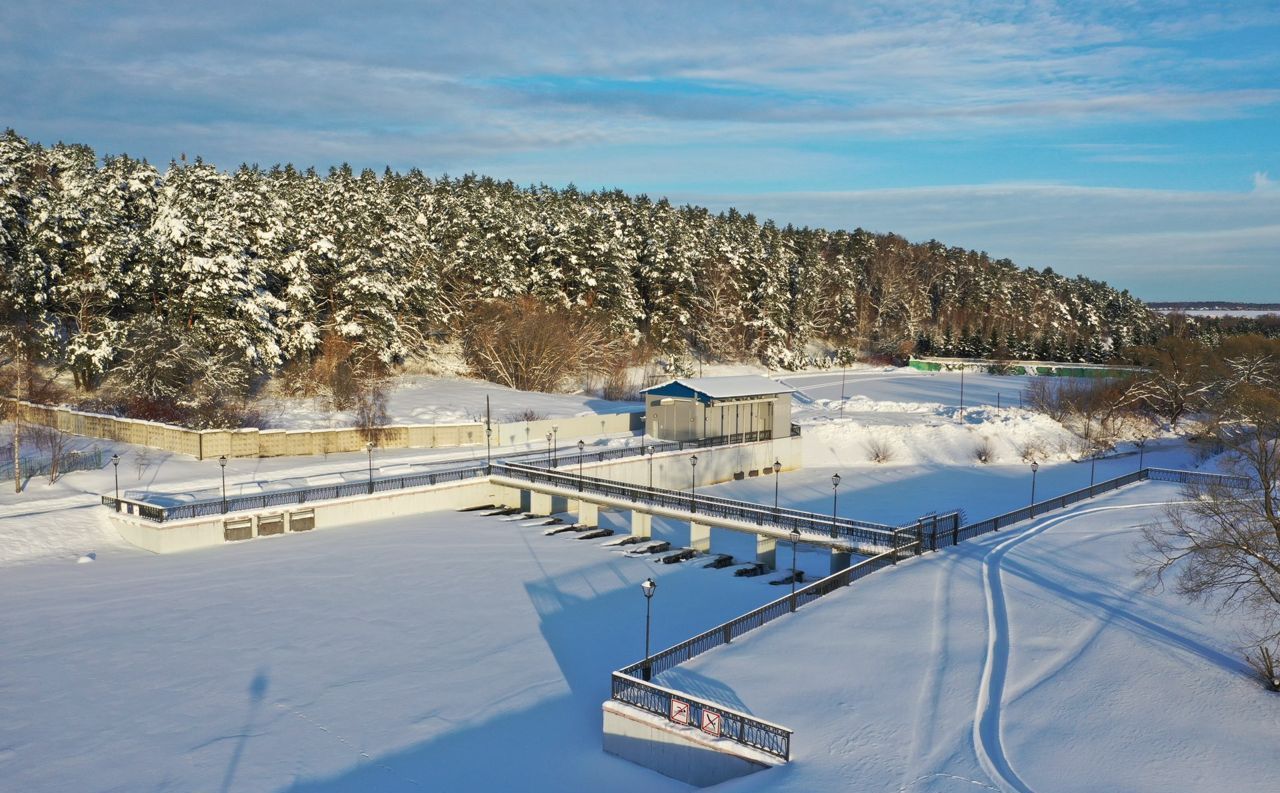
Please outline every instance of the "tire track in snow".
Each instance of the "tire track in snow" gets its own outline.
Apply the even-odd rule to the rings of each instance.
[[[1126,509],[1165,506],[1166,502],[1097,507],[1054,517],[1025,530],[995,546],[983,559],[983,581],[988,620],[988,641],[973,723],[973,744],[980,766],[1004,790],[1019,793],[1035,793],[1019,776],[1009,761],[1003,742],[1002,728],[1003,694],[1008,672],[1010,635],[1001,568],[1002,561],[1012,549],[1057,525],[1093,513]]]

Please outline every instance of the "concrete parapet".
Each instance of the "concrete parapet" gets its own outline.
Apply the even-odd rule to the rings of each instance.
[[[728,739],[713,737],[694,727],[679,725],[661,717],[621,703],[610,700],[603,704],[603,748],[607,752],[691,785],[702,787],[712,786],[782,764],[781,760]]]

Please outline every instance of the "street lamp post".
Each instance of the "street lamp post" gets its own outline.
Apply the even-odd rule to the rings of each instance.
[[[553,425],[552,429],[553,441],[553,458],[552,467],[558,467],[558,425]]]
[[[690,509],[691,513],[696,513],[696,467],[698,459],[696,455],[690,456],[691,472],[691,486]]]
[[[366,442],[366,448],[368,456],[368,491],[371,495],[374,491],[374,487],[372,465],[372,453],[375,446],[373,441]]]
[[[651,578],[647,578],[642,584],[642,590],[646,600],[645,646],[645,661],[643,669],[643,679],[648,682],[651,678],[650,645],[651,605],[651,601],[656,589],[656,582]]]
[[[490,398],[486,395],[485,433],[486,441],[486,474],[491,474],[491,438],[492,430],[491,421]]]
[[[1146,442],[1146,439],[1141,439],[1135,443],[1139,450],[1139,459],[1138,470],[1141,471],[1144,467],[1144,454]]]
[[[844,361],[842,355],[842,369],[841,392],[841,400],[839,410],[839,415],[843,418],[846,396],[846,383],[847,365]]]
[[[653,487],[653,463],[654,447],[650,445],[646,448],[646,452],[648,459],[648,472],[649,478],[648,485],[651,491]]]
[[[546,435],[547,447],[547,458],[548,466],[552,468],[552,450],[553,434],[549,431]]]
[[[832,475],[831,479],[833,488],[833,503],[831,535],[834,539],[837,535],[836,527],[838,498],[838,486],[841,480],[841,476],[837,473]]]
[[[226,487],[225,470],[227,463],[227,457],[223,454],[219,459],[221,470],[222,492],[222,512],[225,514],[228,510],[226,492]]]
[[[120,500],[118,475],[119,455],[114,452],[111,459],[112,460],[115,484],[115,508],[118,513],[120,510]]]
[[[1095,482],[1096,462],[1098,458],[1098,453],[1096,450],[1091,453],[1091,463],[1090,486],[1092,492]]]
[[[774,504],[776,517],[779,512],[779,486],[780,468],[781,464],[779,460],[776,459],[774,465],[775,487],[775,495]]]
[[[1035,496],[1036,490],[1036,479],[1039,466],[1037,462],[1033,461],[1031,464],[1031,468],[1033,475],[1031,488],[1030,517],[1034,517],[1034,509],[1036,502]]]
[[[965,371],[962,364],[960,371],[960,398],[959,413],[961,421],[963,422],[964,410],[964,375]]]
[[[796,611],[797,605],[795,597],[796,584],[797,580],[797,560],[798,542],[801,535],[798,528],[794,527],[790,533],[793,549],[791,587],[791,612]]]
[[[584,480],[583,467],[585,443],[583,440],[579,440],[578,444],[577,444],[579,452],[579,472],[580,476],[579,489],[582,493],[584,489]]]

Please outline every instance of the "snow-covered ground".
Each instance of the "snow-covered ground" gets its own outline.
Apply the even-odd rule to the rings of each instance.
[[[695,692],[717,692],[727,703],[795,730],[793,764],[724,785],[730,791],[1049,791],[1210,792],[1275,790],[1275,736],[1280,733],[1280,713],[1233,650],[1239,638],[1236,623],[1167,593],[1150,591],[1135,577],[1133,555],[1139,524],[1158,518],[1165,502],[1179,498],[1177,486],[1153,482],[1130,488],[887,570],[661,676],[659,682]]]
[[[0,583],[0,789],[8,791],[245,791],[594,790],[681,790],[685,786],[600,752],[600,703],[609,696],[609,672],[643,655],[645,605],[639,583],[655,576],[653,644],[665,645],[777,597],[778,587],[695,565],[664,565],[566,536],[543,536],[544,528],[467,513],[447,512],[160,557],[122,548],[102,548],[92,564],[47,561],[3,568]]]
[[[115,487],[110,464],[0,498],[0,790],[417,790],[421,789],[676,790],[684,786],[600,753],[600,702],[608,696],[609,672],[643,653],[643,577],[658,576],[653,645],[668,645],[780,595],[768,580],[626,556],[622,550],[472,513],[438,513],[156,558],[127,545],[112,532],[97,498]],[[1030,532],[1002,532],[886,572],[671,674],[678,686],[798,729],[796,764],[729,785],[740,788],[908,790],[1253,790],[1269,755],[1253,727],[1275,731],[1232,652],[1234,626],[1173,598],[1145,593],[1132,579],[1133,526],[1153,517],[1177,488],[1151,483],[1048,517]],[[1029,442],[1041,446],[1038,498],[1088,485],[1091,464],[1074,462],[1070,433],[1045,417],[1010,406],[1026,379],[966,374],[964,415],[959,412],[959,374],[862,368],[846,377],[842,412],[840,372],[785,377],[798,390],[795,417],[804,427],[806,468],[778,478],[780,502],[822,513],[832,509],[831,473],[840,473],[839,513],[894,524],[959,507],[976,519],[1020,507],[1030,499],[1031,475],[1020,456]],[[218,463],[97,441],[120,456],[123,491],[218,492]],[[230,460],[228,492],[246,492],[286,477],[310,480],[365,472],[363,453],[327,457]],[[482,460],[481,448],[378,452],[378,471]],[[1194,450],[1173,437],[1148,444],[1146,464],[1195,467]],[[759,476],[707,491],[771,504],[775,480]],[[753,559],[754,538],[713,529],[714,550]],[[1099,482],[1138,467],[1132,446],[1096,463]],[[812,578],[828,572],[829,554],[801,547],[798,565]],[[654,538],[687,544],[688,526],[655,519]],[[889,463],[872,463],[866,445],[875,439],[893,448]],[[974,446],[989,437],[994,461],[978,463]],[[602,523],[625,531],[624,514],[601,513]],[[978,691],[1001,693],[978,716]],[[474,402],[472,385],[461,385],[453,404]],[[791,566],[790,548],[779,544],[778,566]]]

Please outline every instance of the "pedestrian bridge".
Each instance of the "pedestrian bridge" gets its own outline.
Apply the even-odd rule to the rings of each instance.
[[[521,491],[521,506],[534,515],[548,515],[558,512],[576,512],[579,525],[596,526],[601,508],[630,511],[632,536],[649,537],[654,515],[689,523],[690,547],[704,553],[713,553],[711,527],[756,535],[757,562],[775,568],[776,544],[779,540],[827,548],[832,552],[832,570],[848,568],[852,554],[872,556],[900,546],[935,527],[918,524],[900,527],[704,495],[631,484],[525,464],[495,463],[489,477],[494,484]]]

